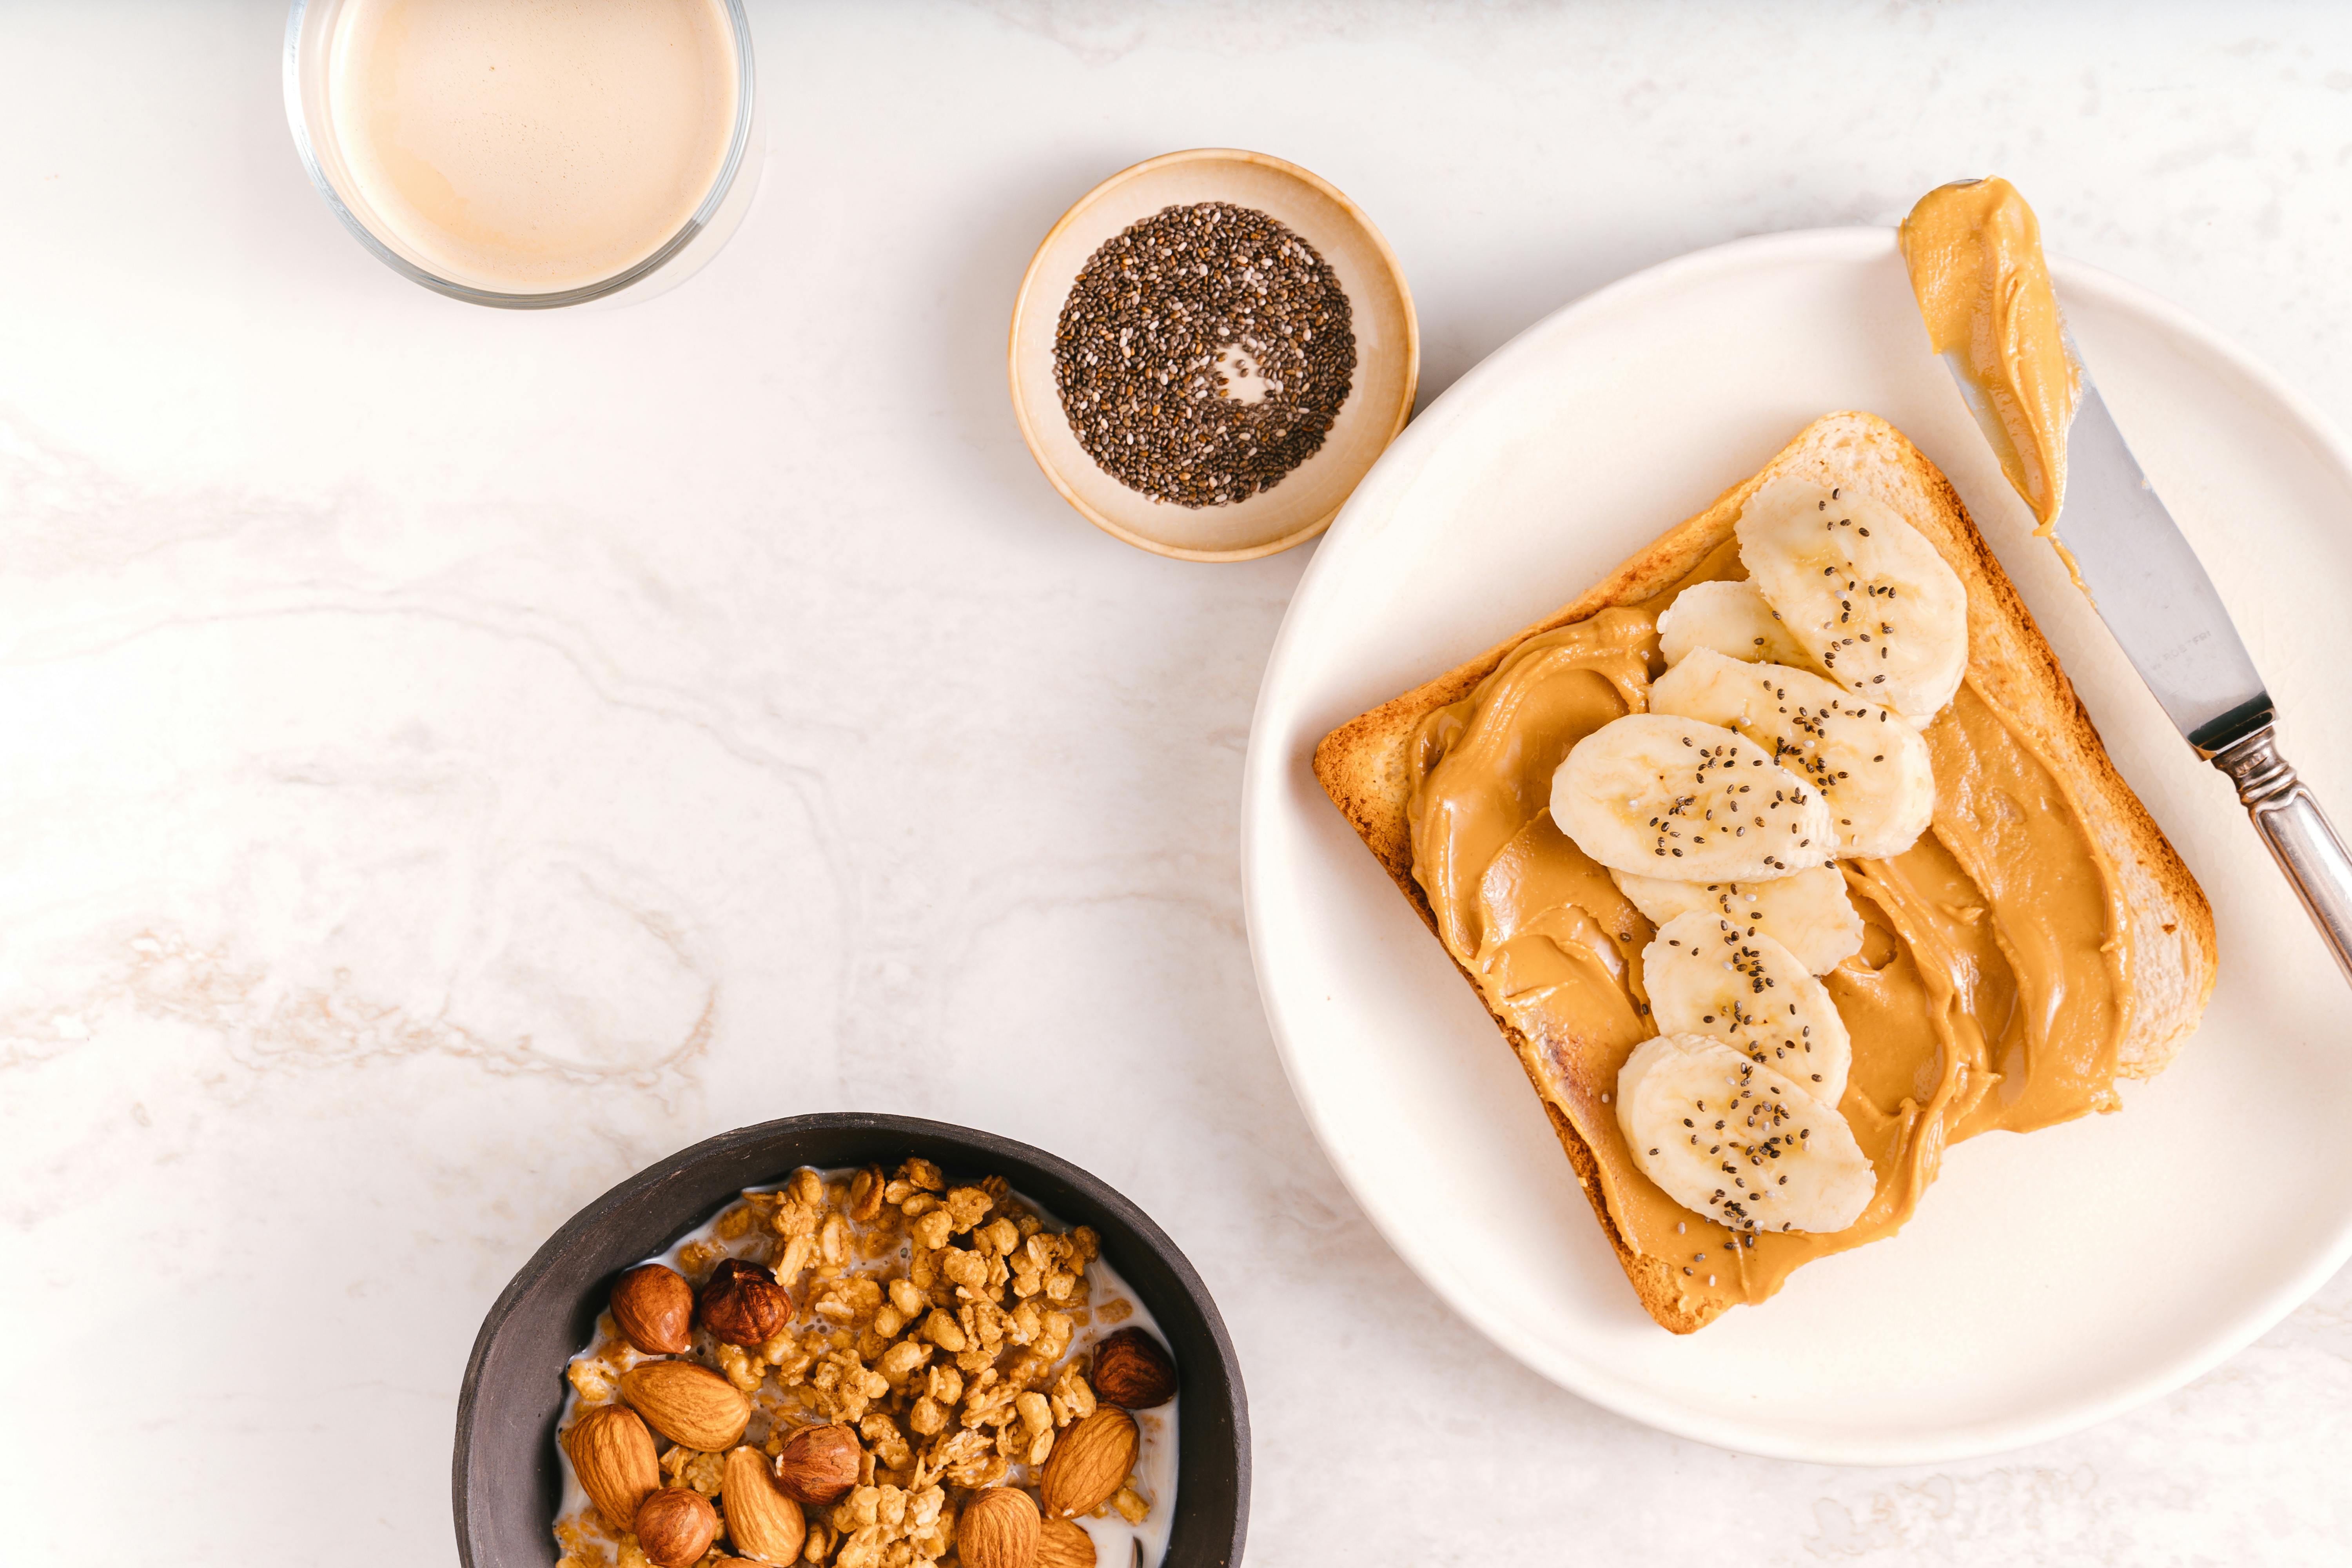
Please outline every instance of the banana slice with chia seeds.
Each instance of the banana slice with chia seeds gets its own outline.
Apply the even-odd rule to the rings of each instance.
[[[1933,814],[1936,788],[1928,746],[1915,728],[1891,720],[1890,711],[1816,674],[1779,665],[1745,663],[1700,647],[1656,680],[1649,696],[1652,711],[1685,716],[1735,730],[1769,751],[1776,762],[1805,777],[1827,800],[1842,858],[1887,858],[1908,848],[1926,829]]]
[[[1751,742],[1729,730],[1681,717],[1642,712],[1619,718],[1579,741],[1555,773],[1549,802],[1553,822],[1584,852],[1605,867],[1703,881],[1769,880],[1822,864],[1836,847],[1828,810],[1820,793]]]
[[[1822,975],[1863,947],[1864,924],[1847,892],[1843,874],[1832,865],[1763,882],[1693,883],[1622,871],[1610,872],[1618,888],[1653,924],[1661,926],[1692,910],[1716,915],[1779,941],[1811,974]]]
[[[1832,997],[1788,948],[1761,931],[1706,912],[1695,911],[1675,917],[1660,929],[1643,954],[1643,979],[1655,1026],[1664,1033],[1702,1035],[1723,1039],[1751,1059],[1773,1068],[1826,1104],[1836,1106],[1843,1095],[1853,1062],[1850,1037]]]
[[[1711,648],[1732,658],[1801,667],[1811,659],[1753,584],[1746,581],[1710,581],[1685,587],[1657,620],[1661,653],[1670,668],[1696,648]]]
[[[1887,507],[1866,496],[1786,477],[1770,480],[1749,497],[1735,526],[1741,558],[1757,587],[1815,664],[1841,685],[1923,726],[1949,701],[1965,672],[1967,658],[1967,595],[1959,579],[1926,536]]]
[[[1737,1232],[1836,1232],[1854,1224],[1875,1194],[1875,1173],[1843,1117],[1772,1069],[1754,1063],[1720,1040],[1692,1035],[1663,1035],[1637,1046],[1618,1075],[1616,1106],[1620,1126],[1635,1163],[1672,1200]]]

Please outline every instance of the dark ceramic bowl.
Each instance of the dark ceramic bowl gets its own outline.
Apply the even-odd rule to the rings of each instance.
[[[983,1131],[906,1117],[843,1112],[797,1117],[736,1130],[682,1151],[613,1188],[567,1222],[517,1274],[488,1312],[460,1386],[453,1473],[453,1505],[460,1559],[467,1568],[549,1568],[559,1560],[551,1531],[562,1488],[553,1435],[567,1391],[564,1367],[589,1340],[619,1271],[665,1250],[748,1187],[774,1184],[802,1165],[827,1168],[928,1157],[956,1175],[1000,1174],[1065,1223],[1095,1227],[1105,1257],[1157,1319],[1180,1369],[1179,1476],[1165,1568],[1228,1568],[1240,1562],[1247,1521],[1250,1469],[1246,1403],[1239,1365],[1224,1326],[1200,1278],[1169,1237],[1132,1204],[1093,1175],[1041,1150]]]

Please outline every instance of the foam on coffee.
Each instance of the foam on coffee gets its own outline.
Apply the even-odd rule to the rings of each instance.
[[[426,269],[455,282],[495,292],[548,293],[584,287],[613,277],[651,256],[685,226],[722,174],[740,103],[735,37],[719,0],[347,0],[335,23],[328,75],[331,125],[354,203],[381,235]]]

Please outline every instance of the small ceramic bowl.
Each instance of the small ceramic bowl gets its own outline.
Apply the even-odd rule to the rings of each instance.
[[[1033,259],[1016,300],[1009,338],[1009,380],[1015,416],[1032,454],[1054,486],[1081,514],[1117,538],[1158,553],[1188,560],[1237,562],[1281,551],[1318,534],[1412,414],[1419,370],[1418,328],[1410,293],[1396,258],[1370,219],[1333,186],[1304,169],[1266,154],[1229,149],[1201,149],[1164,154],[1117,174],[1087,194],[1048,233]],[[1055,382],[1053,352],[1059,319],[1076,277],[1100,247],[1129,226],[1169,206],[1214,201],[1264,211],[1306,239],[1332,268],[1349,302],[1359,359],[1349,395],[1320,449],[1277,483],[1236,504],[1192,508],[1158,500],[1128,487],[1095,462],[1071,430]]]
[[[570,1219],[516,1275],[488,1312],[461,1384],[453,1470],[453,1504],[460,1559],[466,1568],[546,1568],[559,1561],[551,1530],[562,1496],[554,1430],[568,1390],[563,1373],[570,1357],[589,1342],[618,1272],[672,1246],[748,1187],[773,1184],[802,1165],[827,1168],[928,1157],[954,1175],[1000,1174],[1065,1223],[1095,1227],[1105,1258],[1141,1299],[1165,1335],[1180,1372],[1178,1481],[1164,1568],[1230,1568],[1241,1560],[1248,1511],[1250,1460],[1246,1400],[1238,1363],[1221,1318],[1200,1278],[1170,1237],[1136,1206],[1093,1175],[1042,1150],[982,1131],[907,1117],[842,1112],[796,1117],[736,1130],[678,1152],[614,1187]]]

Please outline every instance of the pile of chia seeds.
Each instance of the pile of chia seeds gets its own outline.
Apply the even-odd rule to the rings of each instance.
[[[1349,394],[1357,360],[1350,306],[1331,268],[1306,240],[1265,213],[1224,202],[1167,206],[1106,242],[1080,270],[1058,321],[1055,353],[1056,384],[1072,431],[1097,463],[1124,484],[1155,500],[1188,507],[1234,504],[1272,487],[1319,449]]]

